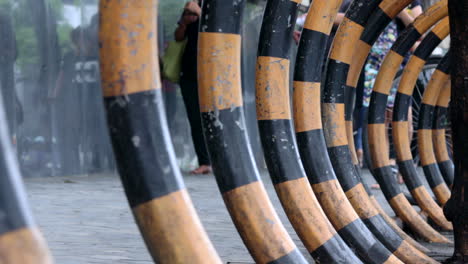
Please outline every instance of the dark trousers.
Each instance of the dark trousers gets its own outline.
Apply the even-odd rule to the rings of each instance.
[[[199,103],[198,88],[197,80],[181,79],[180,82],[181,91],[190,125],[192,138],[196,154],[197,154],[199,165],[211,165],[208,154],[203,134]]]

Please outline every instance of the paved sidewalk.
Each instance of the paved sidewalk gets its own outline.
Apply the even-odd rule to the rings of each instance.
[[[119,180],[117,175],[101,175],[26,179],[26,185],[30,201],[35,217],[49,244],[57,264],[116,263],[153,263],[142,241],[129,209]],[[197,211],[214,245],[224,262],[253,262],[235,229],[230,219],[216,185],[213,175],[204,175],[200,176],[184,175],[185,181]],[[288,221],[280,205],[271,183],[267,177],[263,177],[264,182],[271,199],[281,219],[296,243],[303,253],[312,262],[306,251]],[[438,253],[430,255],[442,260],[450,256],[452,249],[445,246],[424,244]],[[382,201],[384,196],[377,194],[378,199]],[[390,212],[388,205],[383,203],[384,207]],[[366,173],[366,179],[370,176]]]

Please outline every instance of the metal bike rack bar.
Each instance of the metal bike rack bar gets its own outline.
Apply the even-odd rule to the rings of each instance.
[[[300,159],[292,125],[289,98],[290,45],[295,24],[298,1],[269,0],[266,6],[260,37],[256,71],[256,91],[257,117],[266,163],[279,198],[288,217],[297,233],[312,256],[318,263],[362,263],[337,233],[320,206],[308,180]],[[324,31],[330,31],[331,24],[341,1],[315,1],[310,8],[303,35],[310,31],[310,22],[317,17],[317,13],[324,14],[323,23]]]
[[[253,159],[250,144],[246,134],[241,87],[240,55],[241,51],[240,19],[244,8],[244,1],[206,0],[203,3],[199,37],[198,72],[200,104],[204,133],[214,172],[220,190],[232,219],[249,252],[257,263],[307,263],[289,236],[278,217],[267,195],[264,187],[260,179],[258,169]]]
[[[443,177],[448,186],[452,188],[454,176],[454,165],[449,155],[448,146],[447,144],[452,144],[452,142],[447,143],[446,141],[450,141],[452,140],[447,138],[446,134],[448,115],[448,107],[450,99],[451,87],[450,81],[442,90],[437,101],[436,106],[433,127],[433,136],[434,148],[438,166],[441,171]]]
[[[102,85],[109,130],[120,176],[134,217],[154,261],[158,263],[222,263],[204,230],[189,197],[178,168],[165,117],[159,74],[157,40],[157,0],[135,1],[128,0],[114,1],[101,0],[100,5],[101,20],[100,29],[100,46]]]
[[[446,3],[442,2],[437,3],[416,19],[411,26],[407,27],[391,48],[384,61],[377,76],[370,101],[368,125],[369,145],[372,157],[373,173],[380,185],[387,199],[397,215],[417,233],[427,240],[435,242],[448,243],[450,241],[437,232],[420,217],[410,204],[400,189],[396,180],[393,176],[390,165],[387,140],[385,132],[385,114],[386,104],[391,85],[400,65],[403,61],[404,56],[424,32],[441,19],[447,15]]]
[[[439,205],[434,201],[421,180],[416,170],[410,148],[410,142],[408,132],[409,127],[408,116],[412,93],[418,77],[431,53],[449,33],[449,22],[447,17],[438,23],[427,35],[416,50],[408,62],[403,73],[399,86],[402,92],[397,92],[393,114],[392,131],[399,169],[404,178],[407,187],[423,211],[426,212],[431,219],[440,226],[448,230],[452,229],[451,224],[447,222]]]
[[[380,254],[388,254],[387,250],[375,239],[370,231],[358,217],[355,210],[364,214],[369,206],[365,204],[353,209],[349,204],[334,174],[326,151],[325,144],[321,128],[320,111],[320,90],[321,74],[324,54],[316,51],[325,50],[330,28],[327,32],[319,23],[305,28],[299,45],[294,80],[294,100],[295,122],[298,142],[304,166],[315,191],[324,210],[335,227],[343,238],[352,247],[356,248],[358,253],[366,261],[381,261],[387,257],[380,256],[370,260],[367,250],[372,246],[363,246],[363,242],[381,248]],[[361,10],[370,13],[376,5],[370,5],[365,1],[356,1],[351,5],[348,15],[354,16],[364,5],[367,11]],[[360,235],[369,239],[367,241],[356,239]],[[343,213],[337,215],[338,210]],[[372,215],[366,215],[367,217],[377,215]]]
[[[440,91],[450,80],[449,73],[450,65],[449,54],[442,60],[437,69],[433,74],[431,79],[424,93],[420,111],[420,118],[418,124],[418,149],[421,159],[421,163],[425,175],[438,201],[444,206],[450,197],[451,193],[440,172],[436,160],[432,140],[432,127],[434,116],[435,105]]]
[[[358,214],[360,206],[366,208],[366,215],[361,212],[361,218],[365,219],[367,224],[382,243],[404,261],[414,261],[419,258],[419,261],[433,261],[400,237],[385,220],[374,206],[361,181],[360,176],[352,162],[347,139],[345,123],[345,98],[348,93],[344,87],[350,84],[348,73],[349,68],[356,60],[364,62],[369,49],[362,60],[358,55],[363,51],[353,50],[360,43],[359,38],[369,38],[368,42],[373,42],[373,35],[379,35],[385,26],[388,19],[395,11],[393,5],[388,5],[388,1],[383,1],[372,14],[368,14],[367,18],[360,16],[360,23],[344,21],[339,29],[331,51],[327,74],[322,101],[323,119],[328,150],[333,166],[343,188]],[[366,22],[374,26],[372,30],[368,27],[364,28]],[[404,8],[401,2],[396,2],[397,8]],[[368,17],[374,23],[367,22]],[[412,252],[416,252],[420,254],[415,256]]]
[[[45,241],[34,221],[27,200],[26,192],[23,185],[22,178],[9,135],[8,130],[6,117],[4,109],[2,96],[0,96],[0,122],[3,124],[0,128],[0,218],[0,262],[7,264],[51,264],[53,261]]]

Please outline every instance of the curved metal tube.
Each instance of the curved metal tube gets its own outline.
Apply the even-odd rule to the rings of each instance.
[[[313,15],[309,17],[302,35],[297,56],[296,67],[294,77],[294,105],[296,134],[301,155],[304,166],[315,193],[328,217],[344,240],[355,249],[365,262],[377,262],[387,259],[391,261],[398,261],[379,241],[375,239],[370,231],[359,217],[356,211],[360,212],[364,219],[379,218],[376,212],[367,215],[369,204],[355,202],[356,208],[352,207],[337,180],[327,154],[320,116],[320,86],[324,52],[334,15],[330,16],[328,12],[317,11],[325,6],[324,1],[315,1],[310,8]],[[355,1],[351,6],[347,16],[356,17],[356,14],[363,14],[370,13],[376,5],[368,1]],[[371,247],[378,248],[380,256],[370,256]],[[357,187],[354,193],[366,192],[363,188]],[[363,8],[361,13],[356,12]],[[395,244],[400,245],[397,240]],[[398,239],[402,240],[396,235]]]
[[[141,0],[101,1],[100,3],[101,22],[100,27],[100,45],[102,86],[110,134],[120,176],[133,214],[148,248],[155,262],[160,263],[222,263],[202,227],[185,187],[177,165],[165,117],[159,77],[158,51],[156,38],[157,34],[157,0]]]
[[[406,93],[397,93],[394,109],[393,120],[393,134],[399,169],[405,180],[406,185],[422,210],[426,212],[433,221],[446,230],[451,230],[452,226],[446,219],[440,206],[434,201],[421,180],[415,168],[410,149],[410,142],[408,132],[408,111],[410,106],[411,96],[418,77],[431,53],[449,33],[449,22],[447,16],[433,28],[427,35],[416,50],[406,66],[399,85]]]
[[[258,263],[306,263],[305,259],[289,236],[278,217],[267,195],[264,187],[260,179],[258,169],[253,159],[249,141],[246,134],[242,99],[240,62],[241,46],[240,23],[244,6],[244,1],[213,0],[205,0],[203,3],[199,37],[198,58],[198,74],[200,106],[205,138],[212,163],[214,173],[220,190],[232,219],[238,231],[254,260]]]
[[[385,220],[402,238],[413,246],[420,251],[424,253],[427,253],[431,251],[427,248],[423,246],[402,230],[397,224],[394,219],[389,216],[388,215],[381,206],[373,194],[370,198],[372,203],[376,209],[382,216]]]
[[[360,174],[360,170],[356,156],[356,152],[354,142],[352,114],[354,110],[356,88],[362,68],[372,45],[378,37],[383,28],[389,23],[388,18],[384,15],[390,13],[395,14],[395,10],[389,1],[381,3],[382,10],[378,12],[369,20],[368,25],[362,35],[354,51],[355,51],[350,67],[350,71],[347,77],[347,80],[345,94],[345,115],[348,143],[349,148],[351,152],[351,156],[357,172]],[[426,21],[420,18],[413,24],[413,28],[407,36],[409,38],[408,43],[419,38],[429,27]],[[447,12],[447,1],[446,0],[437,3],[428,9],[421,17],[439,17]],[[397,49],[404,50],[409,50],[410,46],[402,46]],[[389,219],[387,215],[383,213],[384,218]],[[369,197],[373,197],[372,193],[369,193]],[[397,229],[397,232],[402,233],[402,231]],[[373,170],[370,172],[375,176]],[[383,12],[384,7],[386,11]],[[419,246],[412,243],[417,247]]]
[[[362,263],[337,233],[320,206],[307,178],[299,156],[292,126],[289,99],[289,84],[290,46],[297,13],[298,1],[269,0],[266,5],[260,37],[256,71],[256,96],[258,124],[266,163],[276,190],[285,211],[295,230],[314,259],[320,263]],[[341,3],[341,0],[322,2],[321,14],[334,14]],[[308,21],[317,14],[312,10],[318,9],[312,6]],[[306,32],[309,23],[306,23]]]
[[[53,261],[44,239],[33,219],[30,209],[28,205],[26,192],[23,185],[22,178],[8,132],[7,121],[5,114],[2,96],[0,94],[0,125],[0,217],[0,262],[6,264],[51,264]]]
[[[447,56],[441,61],[428,84],[423,96],[420,112],[420,118],[418,124],[418,129],[417,133],[418,137],[418,149],[421,159],[421,163],[425,175],[438,201],[443,205],[447,202],[451,195],[450,191],[441,174],[435,157],[432,138],[432,128],[434,117],[435,105],[441,89],[450,81],[449,73],[450,61]]]
[[[397,40],[392,47],[381,66],[379,73],[376,79],[371,98],[368,123],[369,145],[372,157],[373,168],[373,172],[383,191],[386,198],[397,215],[415,231],[425,239],[434,242],[449,243],[449,240],[436,231],[422,219],[410,204],[400,189],[396,180],[392,173],[388,153],[388,148],[385,131],[385,111],[388,95],[390,91],[391,85],[400,65],[403,61],[404,56],[425,31],[438,21],[447,15],[447,9],[446,2],[442,1],[435,4],[426,12],[417,18],[412,25],[409,26]]]
[[[358,51],[353,50],[359,40],[359,36],[373,39],[372,33],[378,35],[385,26],[389,17],[396,11],[386,5],[388,1],[382,1],[372,15],[360,16],[358,22],[351,20],[344,20],[337,33],[330,55],[322,105],[325,136],[329,153],[334,169],[343,188],[354,207],[373,232],[386,247],[403,261],[408,262],[416,261],[429,263],[433,261],[401,238],[384,219],[373,205],[351,160],[346,133],[344,97],[348,94],[344,88],[348,84],[346,80],[351,63],[356,60]],[[374,21],[375,29],[369,30],[362,25],[369,21]],[[417,252],[417,257],[407,252]],[[398,248],[408,249],[399,252]],[[394,3],[397,7],[402,1]],[[362,62],[363,63],[368,54],[366,53]],[[401,241],[400,246],[394,241]],[[364,215],[362,207],[366,207]],[[367,206],[362,206],[363,202]]]
[[[451,83],[449,82],[442,90],[437,101],[435,111],[435,119],[433,125],[433,137],[434,147],[435,153],[439,168],[445,181],[450,187],[453,185],[454,175],[454,166],[453,162],[448,154],[446,133],[448,114],[448,107],[450,99],[451,89]]]

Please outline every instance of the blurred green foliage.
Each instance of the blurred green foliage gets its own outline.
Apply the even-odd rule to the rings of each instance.
[[[0,10],[11,15],[14,29],[17,46],[17,65],[21,70],[39,64],[39,55],[37,41],[37,37],[34,28],[34,24],[32,12],[35,7],[30,4],[32,2],[25,0],[0,0]],[[72,29],[72,26],[68,24],[64,17],[64,5],[62,0],[45,0],[48,12],[52,12],[48,16],[56,20],[56,28],[59,40],[60,47],[63,52],[70,47],[69,35]],[[75,1],[75,5],[78,5],[80,1]]]

